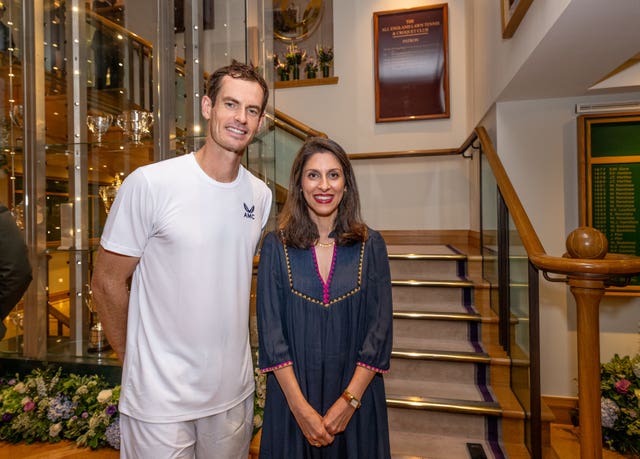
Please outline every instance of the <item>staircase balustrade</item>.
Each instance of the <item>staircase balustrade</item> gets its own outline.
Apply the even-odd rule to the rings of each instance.
[[[600,403],[599,327],[599,304],[607,286],[617,284],[620,278],[628,278],[640,272],[640,257],[606,253],[606,239],[592,228],[578,228],[569,236],[567,247],[569,253],[562,256],[553,256],[546,253],[493,146],[487,131],[479,126],[475,131],[480,147],[481,153],[486,159],[496,180],[497,187],[524,247],[529,262],[535,269],[541,271],[548,281],[567,283],[577,303],[577,326],[579,401],[580,447],[582,459],[602,459],[602,437]],[[533,457],[539,457],[536,452],[532,451]]]

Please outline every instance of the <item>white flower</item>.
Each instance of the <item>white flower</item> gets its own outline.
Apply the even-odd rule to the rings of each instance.
[[[263,423],[262,417],[259,415],[255,415],[253,421],[253,426],[257,428],[262,426],[262,421]]]
[[[62,425],[61,423],[57,423],[52,425],[51,425],[49,429],[49,434],[51,437],[55,437],[58,436],[58,435],[62,429]]]
[[[76,392],[79,395],[83,395],[87,394],[88,390],[86,385],[83,385],[79,387]]]
[[[107,389],[100,391],[97,397],[97,401],[100,403],[106,403],[111,399],[112,395],[112,390],[108,389]]]
[[[27,389],[24,383],[23,382],[19,382],[13,387],[14,391],[21,394],[25,393]]]
[[[32,401],[32,399],[31,398],[27,396],[28,397],[24,397],[21,401],[21,405],[23,406]]]

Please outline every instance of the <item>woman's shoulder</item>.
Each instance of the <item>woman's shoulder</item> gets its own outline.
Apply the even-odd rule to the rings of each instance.
[[[282,242],[280,230],[273,230],[268,232],[267,232],[263,239],[262,246],[264,247],[268,245],[269,246],[275,246],[282,245]]]
[[[384,245],[384,239],[380,233],[380,232],[368,226],[367,227],[367,240],[375,244],[383,243]]]

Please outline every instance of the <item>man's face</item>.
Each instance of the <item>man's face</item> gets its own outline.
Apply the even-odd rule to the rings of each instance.
[[[233,78],[225,75],[215,101],[206,96],[202,99],[202,116],[208,120],[208,134],[216,145],[227,151],[242,154],[258,130],[262,121],[261,108],[263,97],[263,90],[257,82]]]

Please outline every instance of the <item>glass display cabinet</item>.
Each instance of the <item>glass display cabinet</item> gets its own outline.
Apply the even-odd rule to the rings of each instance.
[[[106,218],[120,183],[139,166],[196,150],[203,143],[200,105],[207,73],[235,59],[252,62],[264,70],[268,82],[273,82],[273,68],[263,65],[272,43],[272,22],[261,0],[236,1],[232,0],[117,0],[110,2],[91,0],[0,1],[1,21],[9,37],[0,53],[0,87],[4,109],[0,117],[0,201],[8,205],[25,234],[33,270],[33,280],[25,296],[4,321],[9,331],[0,343],[0,357],[83,363],[116,364],[92,308],[90,286],[92,264]],[[273,187],[275,134],[267,125],[258,135],[245,156],[245,166]]]

